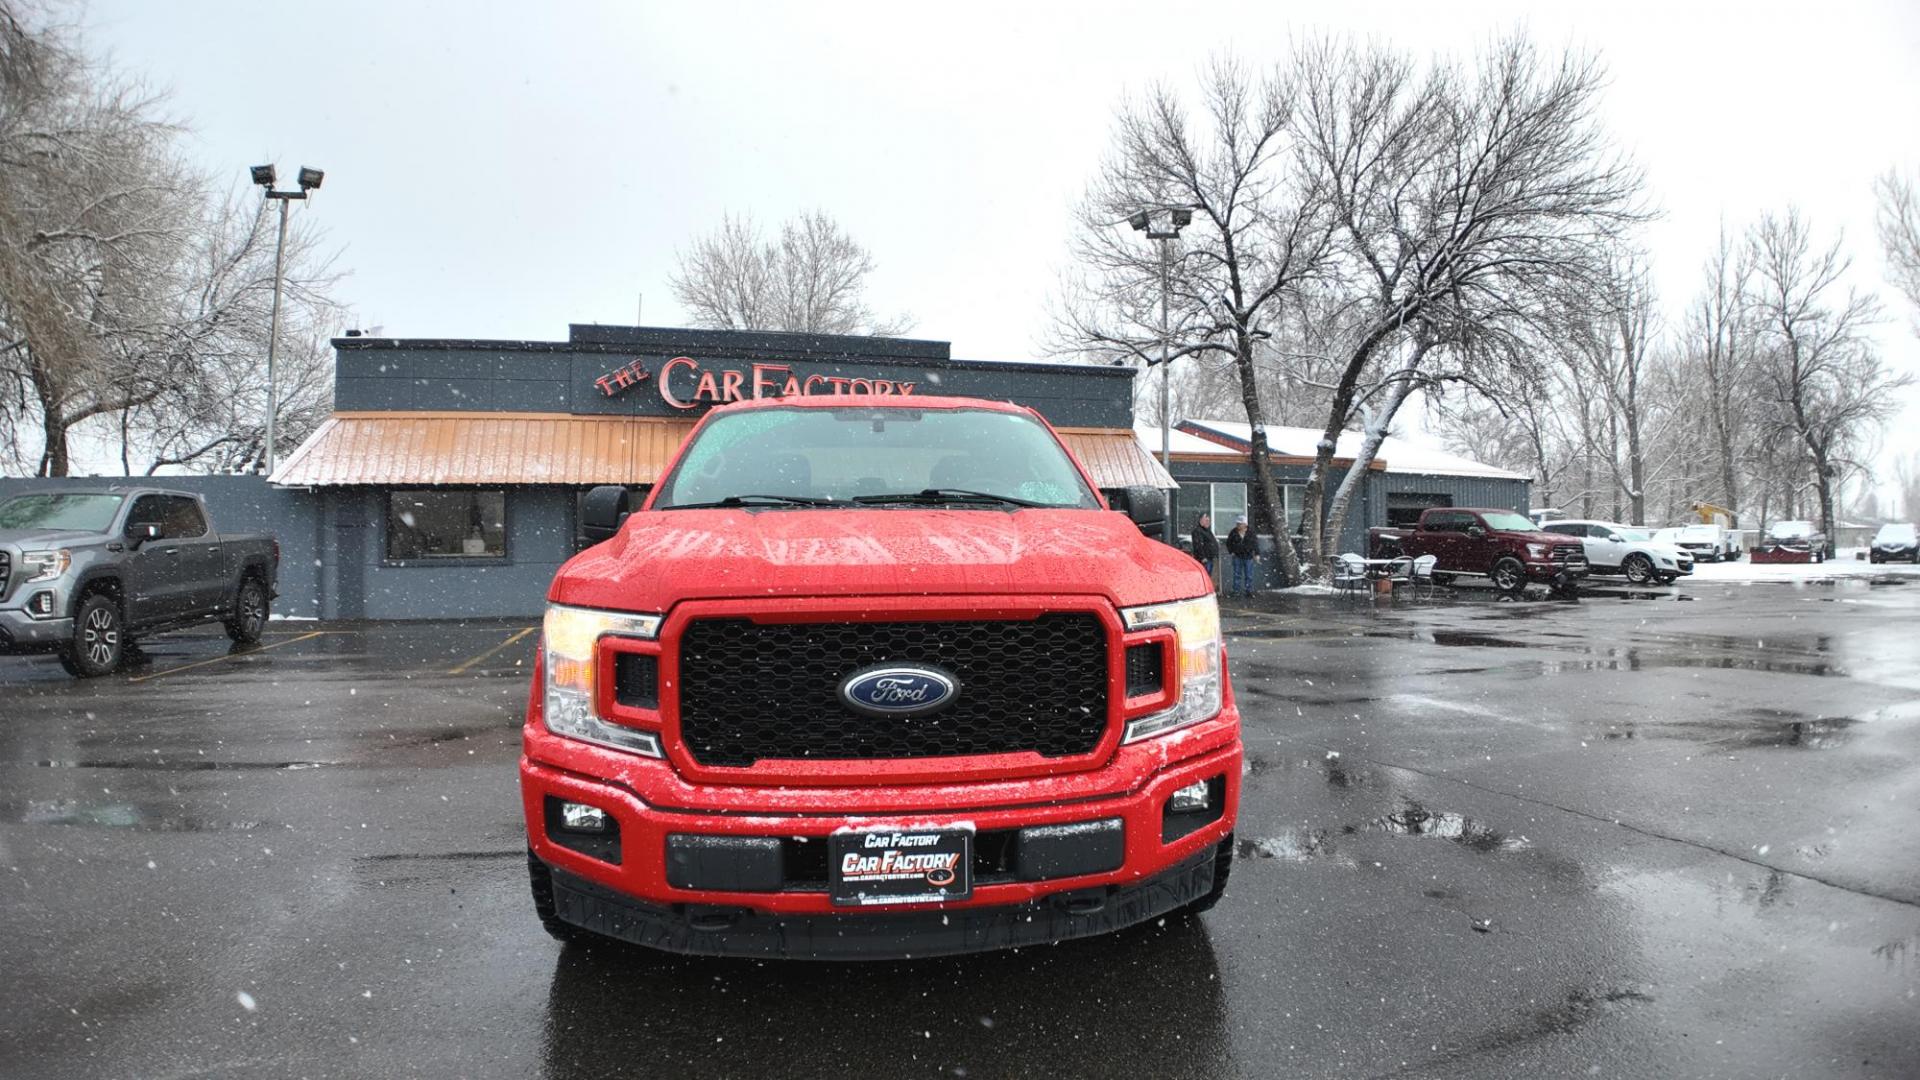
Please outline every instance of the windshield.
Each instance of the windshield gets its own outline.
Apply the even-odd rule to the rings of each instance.
[[[1714,526],[1702,525],[1684,527],[1679,534],[1684,539],[1710,541],[1717,538],[1717,533]]]
[[[123,496],[108,494],[31,494],[17,496],[0,504],[0,528],[19,529],[54,529],[93,532],[108,532]]]
[[[1622,527],[1616,530],[1625,540],[1632,542],[1648,542],[1653,538],[1653,534],[1646,530]]]
[[[1897,542],[1910,544],[1916,542],[1916,526],[1911,523],[1890,523],[1882,526],[1878,531],[1875,538],[1875,542]]]
[[[1031,416],[978,409],[869,409],[770,408],[719,416],[703,427],[659,490],[652,509],[716,504],[730,499],[753,500],[755,505],[883,504],[886,496],[914,497],[939,491],[953,493],[956,505],[996,506],[995,497],[1014,503],[1054,507],[1098,508],[1097,499],[1053,436]]]
[[[1481,515],[1488,528],[1500,531],[1521,531],[1525,532],[1538,531],[1538,527],[1528,518],[1517,513],[1507,512],[1488,512]]]

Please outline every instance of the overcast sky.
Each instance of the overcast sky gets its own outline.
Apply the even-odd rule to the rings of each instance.
[[[1350,30],[1420,52],[1464,53],[1522,25],[1542,44],[1598,51],[1613,74],[1604,117],[1647,170],[1652,195],[1666,215],[1646,232],[1668,314],[1678,318],[1723,219],[1735,231],[1761,210],[1798,204],[1825,236],[1844,229],[1862,287],[1881,287],[1870,182],[1889,166],[1920,170],[1920,3],[1636,4],[1355,3],[967,5],[963,16],[912,5],[354,3],[94,1],[83,15],[89,45],[172,92],[172,111],[194,129],[191,153],[240,182],[255,161],[324,167],[327,184],[308,210],[339,248],[355,323],[398,336],[564,339],[568,322],[633,323],[677,325],[685,320],[666,287],[676,251],[732,210],[772,223],[800,209],[824,207],[874,252],[873,307],[913,315],[916,335],[953,341],[956,356],[1004,360],[1034,357],[1065,250],[1069,206],[1094,170],[1121,95],[1159,79],[1185,87],[1208,54],[1228,48],[1255,62],[1281,56],[1293,35]],[[1884,351],[1906,370],[1920,369],[1912,313],[1888,291]],[[1920,452],[1920,393],[1915,393],[1891,448]]]

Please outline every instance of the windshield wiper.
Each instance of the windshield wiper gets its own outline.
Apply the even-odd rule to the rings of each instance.
[[[837,500],[822,497],[769,494],[744,494],[728,496],[722,499],[712,501],[674,504],[657,508],[663,510],[719,508],[762,506],[824,506],[841,505]]]
[[[888,503],[993,503],[1023,507],[1046,507],[1050,504],[986,492],[955,488],[928,488],[915,493],[899,493],[853,496],[850,501],[863,504]]]

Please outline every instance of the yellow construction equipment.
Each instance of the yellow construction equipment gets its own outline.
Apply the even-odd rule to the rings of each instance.
[[[1732,511],[1716,505],[1702,502],[1692,502],[1689,508],[1698,515],[1702,524],[1719,525],[1724,528],[1733,528],[1737,515]]]

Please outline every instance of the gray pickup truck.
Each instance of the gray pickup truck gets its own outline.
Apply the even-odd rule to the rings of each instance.
[[[117,488],[105,490],[38,491],[0,500],[0,654],[54,652],[71,675],[93,678],[117,670],[139,637],[205,623],[222,622],[233,641],[250,645],[262,635],[276,591],[279,550],[277,540],[268,534],[219,534],[212,529],[202,499],[193,493],[151,488]]]

